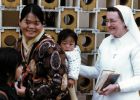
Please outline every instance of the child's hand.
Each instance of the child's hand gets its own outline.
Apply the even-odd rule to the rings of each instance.
[[[68,79],[68,87],[73,87],[75,84],[75,80],[71,79]]]

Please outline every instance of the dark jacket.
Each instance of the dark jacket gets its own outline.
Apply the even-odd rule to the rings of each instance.
[[[18,100],[18,95],[17,97],[16,91],[13,84],[13,86],[11,86],[5,83],[0,82],[0,90],[6,93],[8,97],[8,100]],[[0,99],[1,100],[6,100],[2,98],[4,97],[3,96],[1,94]]]
[[[64,52],[60,47],[58,44],[54,43],[54,41],[46,35],[44,34],[40,40],[34,44],[32,48],[29,56],[29,60],[26,62],[24,62],[26,66],[24,68],[23,79],[23,83],[26,88],[26,97],[28,97],[24,100],[56,100],[57,98],[61,98],[61,100],[66,100],[67,95],[68,97],[68,92],[67,88],[63,90],[61,88],[63,76],[66,74],[67,76],[67,67],[65,63],[65,61],[66,57]],[[17,42],[16,49],[23,55],[21,51],[20,51],[22,48],[22,44],[21,40]],[[28,68],[28,72],[27,70]]]

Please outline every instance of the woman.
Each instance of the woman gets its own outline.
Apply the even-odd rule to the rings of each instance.
[[[16,69],[17,71],[21,63],[21,55],[13,48],[7,47],[5,48],[0,48],[0,70],[1,68],[0,73],[0,100],[18,100],[18,95],[17,97],[16,91],[13,84],[17,76],[16,73]]]
[[[50,99],[54,100],[59,99],[57,100],[62,99],[62,100],[66,98],[68,94],[67,87],[67,69],[65,63],[65,56],[64,52],[53,40],[50,36],[44,33],[43,23],[44,19],[44,17],[42,9],[37,5],[34,4],[30,4],[26,6],[22,9],[20,21],[19,24],[21,30],[22,38],[18,41],[16,45],[16,49],[21,53],[23,61],[25,66],[23,68],[22,82],[20,82],[24,85],[19,87],[15,85],[18,95],[25,96],[25,100],[46,100]]]
[[[139,96],[140,84],[140,60],[139,62],[140,54],[140,33],[138,28],[135,22],[132,11],[129,7],[120,5],[117,5],[113,7],[109,7],[107,10],[106,18],[107,22],[106,23],[110,36],[109,36],[103,40],[99,48],[99,55],[96,63],[94,67],[81,66],[80,74],[83,76],[90,78],[97,78],[100,72],[103,70],[107,69],[112,70],[120,74],[120,75],[116,83],[117,84],[111,84],[104,88],[101,92],[97,93],[98,92],[94,91],[93,96],[93,100],[139,100]]]

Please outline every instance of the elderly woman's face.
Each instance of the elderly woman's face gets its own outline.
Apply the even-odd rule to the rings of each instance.
[[[117,12],[107,12],[106,18],[107,18],[106,24],[107,26],[108,32],[116,37],[120,37],[124,35],[126,30],[124,22],[123,23],[119,16]]]
[[[43,27],[42,23],[41,23],[37,17],[37,15],[36,17],[33,13],[29,13],[23,20],[19,22],[20,28],[22,32],[22,35],[23,33],[25,37],[29,40],[34,38],[42,31]]]

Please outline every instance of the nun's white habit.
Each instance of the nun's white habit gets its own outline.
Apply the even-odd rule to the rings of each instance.
[[[92,100],[139,100],[140,80],[140,33],[138,28],[135,22],[132,11],[129,7],[120,5],[116,5],[115,7],[122,13],[125,25],[127,26],[128,32],[120,38],[115,38],[111,35],[104,39],[99,48],[99,55],[96,63],[94,67],[90,67],[83,65],[81,66],[80,75],[84,76],[88,78],[97,78],[101,70],[105,69],[109,69],[114,70],[118,73],[120,73],[120,76],[118,80],[117,81],[120,87],[120,92],[116,92],[111,94],[111,95],[106,96],[100,95],[94,91],[93,92],[93,96]]]

